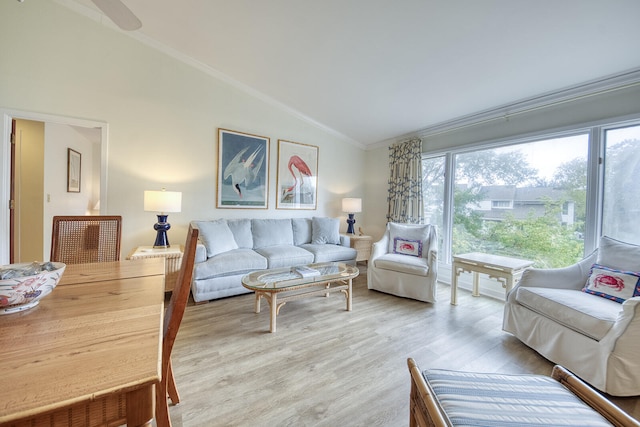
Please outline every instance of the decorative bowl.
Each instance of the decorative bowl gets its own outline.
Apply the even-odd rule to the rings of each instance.
[[[42,298],[51,293],[58,283],[66,267],[64,263],[47,262],[43,263],[33,262],[35,263],[25,263],[5,265],[0,267],[0,315],[23,311],[31,308],[37,305]]]

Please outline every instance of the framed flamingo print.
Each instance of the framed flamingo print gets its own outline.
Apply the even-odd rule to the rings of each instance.
[[[218,167],[217,208],[243,208],[266,209],[268,201],[268,186],[269,138],[223,129],[218,129]]]
[[[319,147],[285,140],[278,140],[277,194],[276,203],[276,209],[308,209],[313,210],[317,208],[318,152]]]

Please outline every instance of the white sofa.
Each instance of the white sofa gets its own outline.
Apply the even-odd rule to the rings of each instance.
[[[394,295],[432,303],[436,301],[436,284],[438,273],[437,250],[438,244],[437,231],[435,226],[427,224],[404,224],[389,222],[385,232],[379,241],[373,244],[372,252],[369,259],[367,276],[368,288]]]
[[[610,277],[623,277],[624,272],[640,272],[640,247],[602,236],[598,250],[578,263],[562,269],[526,269],[519,283],[508,294],[504,310],[503,329],[511,333],[527,345],[554,363],[562,365],[599,390],[615,396],[631,396],[640,395],[640,296],[631,296],[640,290],[637,284],[629,286],[629,281],[625,283],[625,289],[603,287],[593,287],[601,265],[619,271]],[[581,291],[589,284],[588,288],[610,296],[606,298]],[[617,292],[628,292],[623,303],[613,301],[609,298],[620,296]]]
[[[199,243],[197,247],[192,286],[192,295],[196,303],[251,292],[242,286],[241,279],[244,275],[256,270],[271,268],[289,267],[321,262],[342,262],[354,264],[358,252],[350,246],[349,238],[339,234],[339,218],[314,218],[274,219],[225,219],[201,221],[192,221],[190,225],[200,230]]]

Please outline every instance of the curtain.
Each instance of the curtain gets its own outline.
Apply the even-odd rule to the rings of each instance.
[[[417,138],[393,144],[389,147],[390,171],[387,222],[395,222],[417,224],[424,224],[424,212],[422,188],[422,140]]]

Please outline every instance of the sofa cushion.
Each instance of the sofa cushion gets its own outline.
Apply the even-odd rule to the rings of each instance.
[[[635,245],[619,241],[606,236],[602,236],[600,241],[596,263],[602,265],[618,270],[629,271],[640,271],[640,246]]]
[[[429,268],[426,258],[417,257],[399,254],[387,253],[375,259],[374,264],[376,268],[414,275],[418,275],[427,276],[429,272]]]
[[[602,298],[596,298],[578,290],[535,287],[519,287],[516,294],[516,301],[531,310],[567,327],[598,341],[604,337],[615,322],[622,309],[621,304]]]
[[[623,303],[627,299],[640,294],[640,273],[629,271],[622,271],[613,269],[597,264],[593,264],[588,281],[582,291],[594,295],[606,298],[619,303]]]
[[[311,244],[340,244],[339,223],[339,218],[312,217],[312,235]]]
[[[309,218],[295,218],[291,220],[292,222],[294,245],[299,246],[305,244],[310,243],[312,238],[312,220]]]
[[[222,276],[243,273],[267,268],[267,260],[261,255],[250,249],[234,249],[214,256],[203,262],[194,264],[194,280],[200,280],[210,278],[216,276]]]
[[[267,259],[268,268],[277,268],[309,264],[313,262],[314,256],[311,252],[305,250],[299,247],[291,245],[274,245],[255,249],[255,251]]]
[[[251,226],[251,220],[247,219],[228,219],[227,223],[234,236],[236,242],[239,248],[253,249],[253,236]]]
[[[215,220],[213,221],[194,221],[194,223],[200,232],[199,236],[207,250],[207,257],[211,257],[221,253],[239,248],[226,220]]]
[[[394,253],[396,239],[411,240],[418,240],[423,242],[423,248],[426,243],[428,238],[431,225],[427,224],[400,224],[391,222],[388,224],[389,232],[389,244],[387,252]],[[426,257],[426,251],[423,251],[422,256]]]
[[[314,244],[302,244],[300,247],[310,252],[314,255],[314,263],[325,262],[330,262],[354,260],[357,256],[357,251],[352,248],[339,245],[323,244],[318,245]]]
[[[293,233],[291,219],[253,219],[252,221],[253,243],[254,241],[253,249],[279,245],[293,245]]]

